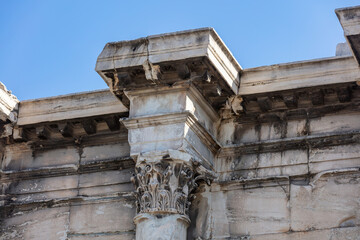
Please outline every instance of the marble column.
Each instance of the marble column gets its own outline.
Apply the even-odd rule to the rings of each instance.
[[[137,209],[137,214],[134,221],[137,226],[136,235],[136,240],[151,239],[186,239],[186,230],[190,223],[188,212],[191,202],[191,193],[197,186],[196,181],[201,178],[211,179],[212,175],[205,172],[199,172],[191,158],[191,156],[185,153],[171,150],[172,151],[154,152],[149,152],[138,157],[136,165],[136,175],[131,179],[134,184],[136,189]]]

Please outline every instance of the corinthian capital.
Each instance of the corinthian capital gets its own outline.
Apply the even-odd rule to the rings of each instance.
[[[135,194],[137,201],[137,213],[151,213],[155,214],[162,213],[173,213],[183,215],[187,217],[192,193],[198,185],[198,182],[202,180],[208,183],[214,178],[214,174],[210,171],[202,167],[197,161],[193,161],[187,154],[183,153],[183,154],[187,155],[185,159],[172,158],[169,154],[158,155],[154,158],[153,156],[138,158],[135,170],[135,174],[131,179],[136,188]]]

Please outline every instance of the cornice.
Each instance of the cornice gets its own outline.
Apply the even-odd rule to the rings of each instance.
[[[241,81],[239,95],[245,95],[265,93],[280,91],[292,90],[309,87],[316,87],[360,81],[360,69],[353,57],[333,57],[329,58],[312,60],[282,64],[279,64],[248,69],[244,69],[241,77]]]
[[[134,129],[143,128],[161,125],[165,125],[181,123],[185,122],[187,118],[190,113],[188,112],[177,112],[175,113],[165,114],[161,114],[146,116],[141,117],[125,118],[121,119],[121,121],[125,126],[128,129]]]
[[[225,104],[226,98],[237,93],[239,88],[239,76],[242,69],[241,67],[212,27],[194,30],[151,36],[130,41],[125,41],[110,43],[106,44],[97,61],[95,69],[108,85],[113,93],[122,100],[123,96],[123,91],[146,87],[149,88],[156,88],[156,86],[164,86],[175,85],[179,82],[186,80],[193,81],[196,86],[216,111],[220,109],[221,105]]]
[[[15,170],[0,170],[0,179],[2,183],[11,182],[13,181],[34,179],[43,178],[72,175],[90,173],[102,171],[107,171],[123,169],[132,168],[135,166],[134,160],[129,157],[118,157],[116,158],[112,158],[93,161],[83,163],[79,165],[73,164],[68,164],[50,167],[45,167],[13,171]]]
[[[219,152],[218,156],[219,158],[228,157],[234,156],[242,154],[249,154],[267,152],[275,152],[293,149],[305,149],[310,147],[315,148],[348,144],[357,143],[360,141],[360,131],[349,131],[349,132],[322,134],[306,136],[288,138],[253,142],[236,144],[225,146],[223,146]]]
[[[67,121],[73,119],[83,118],[111,114],[119,114],[128,112],[128,109],[107,89],[95,91],[64,95],[54,97],[37,99],[24,101],[21,101],[19,105],[19,113],[17,125],[22,126],[47,122],[62,121]]]

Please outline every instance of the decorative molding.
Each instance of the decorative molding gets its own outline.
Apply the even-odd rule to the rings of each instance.
[[[196,186],[194,175],[194,171],[186,163],[182,163],[167,161],[160,161],[149,163],[143,162],[136,165],[136,176],[131,179],[136,188],[137,207],[138,213],[177,213],[183,215],[188,215],[188,211],[190,204],[190,202],[188,198]]]
[[[186,123],[190,128],[201,140],[215,155],[221,147],[220,143],[218,143],[214,137],[202,126],[193,114],[189,114],[186,120]]]
[[[200,165],[198,161],[188,160],[188,154],[175,151],[170,151],[172,152],[166,153],[160,159],[158,154],[154,152],[154,156],[157,160],[151,157],[151,154],[148,154],[149,161],[146,157],[139,157],[135,169],[135,175],[130,179],[134,184],[136,189],[135,193],[137,209],[138,214],[150,213],[155,214],[162,213],[179,214],[184,216],[188,216],[188,212],[193,191],[198,187],[198,182],[202,180],[209,184],[217,176],[211,171],[206,169]],[[185,160],[173,159],[170,157],[175,155],[175,158],[185,156]]]
[[[257,153],[270,152],[280,151],[294,149],[305,149],[310,147],[315,148],[349,144],[356,143],[360,142],[360,131],[348,131],[350,132],[336,133],[331,133],[305,136],[288,138],[284,139],[278,139],[261,141],[245,143],[235,144],[231,145],[223,146],[219,152],[218,157],[221,158],[228,157],[236,155],[245,154]]]
[[[191,84],[189,88],[190,96],[194,97],[194,100],[195,98],[197,104],[199,104],[202,109],[204,109],[213,122],[215,122],[219,120],[219,115],[204,98],[201,94],[198,89]]]
[[[116,157],[114,158],[105,159],[90,161],[79,165],[73,164],[67,164],[55,166],[47,167],[34,168],[30,169],[18,170],[0,170],[0,178],[3,183],[11,182],[13,181],[34,179],[73,175],[90,173],[97,172],[109,171],[123,169],[129,169],[135,166],[134,160],[129,157]]]
[[[190,113],[188,112],[174,112],[176,113],[163,114],[159,114],[141,117],[125,118],[121,119],[121,121],[125,126],[128,129],[134,129],[150,127],[154,126],[163,125],[173,124],[185,122],[187,118]]]

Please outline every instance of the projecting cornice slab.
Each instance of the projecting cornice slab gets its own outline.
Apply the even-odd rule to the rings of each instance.
[[[324,86],[335,84],[340,84],[345,83],[356,82],[360,80],[360,69],[355,60],[351,57],[332,57],[328,58],[288,63],[266,66],[248,69],[244,69],[242,73],[239,95],[243,95],[260,94],[281,91]]]
[[[72,119],[84,118],[112,114],[119,114],[128,112],[128,109],[111,94],[108,89],[96,91],[65,95],[47,98],[38,99],[23,101],[20,102],[19,111],[19,115],[17,125],[21,126],[42,123],[58,121],[68,121]]]
[[[126,106],[126,99],[123,98],[123,90],[127,90],[158,85],[173,85],[180,81],[192,81],[203,94],[209,103],[217,110],[225,101],[227,97],[232,95],[237,94],[239,85],[239,73],[242,69],[215,31],[211,28],[205,28],[193,30],[151,36],[130,41],[125,41],[110,43],[106,44],[96,63],[96,70],[109,86],[112,92],[122,100]]]
[[[15,96],[11,94],[11,92],[6,89],[5,85],[3,85],[0,81],[0,120],[4,122],[10,121],[11,122],[16,122],[17,118],[17,113],[16,113],[18,106],[19,101],[18,100]]]
[[[354,56],[360,66],[360,6],[356,6],[354,7],[349,7],[345,8],[337,9],[335,11],[344,31],[344,34],[352,51]]]

